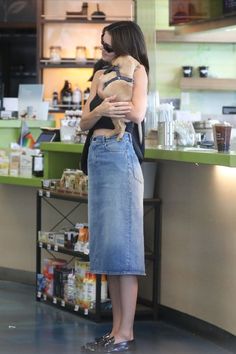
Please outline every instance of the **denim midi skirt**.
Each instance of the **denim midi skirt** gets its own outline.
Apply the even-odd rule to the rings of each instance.
[[[93,137],[89,148],[88,161],[88,214],[90,245],[90,271],[96,274],[121,275],[123,274],[132,275],[145,275],[144,252],[143,219],[143,177],[141,168],[132,144],[132,137],[130,133],[126,133],[121,141],[117,141],[115,136],[109,138],[104,136]]]

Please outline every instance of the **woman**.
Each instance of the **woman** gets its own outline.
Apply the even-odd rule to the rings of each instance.
[[[122,55],[132,55],[140,64],[134,74],[133,96],[131,102],[115,102],[115,96],[110,97],[103,100],[96,93],[105,70],[100,70],[96,72],[91,85],[91,94],[84,108],[80,126],[82,130],[90,130],[92,137],[89,149],[88,161],[89,194],[88,201],[90,236],[90,271],[97,274],[107,274],[108,278],[109,293],[112,303],[113,324],[111,332],[82,347],[84,351],[120,352],[134,349],[135,344],[133,330],[138,288],[137,275],[145,275],[143,231],[143,180],[142,171],[132,143],[132,130],[134,125],[142,122],[146,113],[147,99],[148,75],[149,67],[144,37],[138,25],[131,21],[119,21],[105,27],[101,35],[102,57],[106,62],[110,62],[116,57]],[[127,119],[125,134],[121,141],[117,141],[116,136],[108,137],[110,132],[114,127],[111,119]]]

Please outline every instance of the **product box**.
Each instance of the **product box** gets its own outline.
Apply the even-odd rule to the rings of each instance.
[[[22,154],[20,157],[20,176],[25,177],[32,177],[32,156],[28,155],[26,155]]]
[[[8,175],[9,167],[9,160],[8,156],[4,155],[6,156],[2,155],[2,157],[0,154],[0,175]]]
[[[61,259],[44,259],[43,262],[43,275],[45,278],[45,294],[49,296],[53,296],[54,294],[54,270],[57,269],[57,270],[62,268],[65,267],[67,262],[65,260]]]
[[[65,293],[65,289],[67,286],[68,280],[68,276],[72,271],[71,269],[62,267],[64,268],[55,268],[54,271],[53,293],[53,296],[63,299],[65,298],[64,291]]]
[[[20,154],[21,156],[20,152],[14,151],[16,152],[11,152],[9,156],[9,175],[12,176],[19,176],[20,168],[20,160],[21,162]]]

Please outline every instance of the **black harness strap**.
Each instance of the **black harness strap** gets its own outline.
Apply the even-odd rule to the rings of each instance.
[[[113,66],[111,67],[106,70],[105,69],[104,75],[106,74],[114,71],[116,74],[116,76],[108,81],[104,83],[104,87],[105,89],[108,85],[114,81],[119,80],[123,80],[130,83],[133,83],[134,81],[133,79],[126,76],[121,75],[120,71],[119,66]]]

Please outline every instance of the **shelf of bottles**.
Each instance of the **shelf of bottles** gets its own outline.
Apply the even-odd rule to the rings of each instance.
[[[88,58],[87,57],[85,61],[76,61],[76,59],[74,58],[70,58],[62,59],[58,62],[55,62],[53,61],[49,58],[45,58],[40,60],[40,68],[92,68],[95,66],[94,65],[98,59],[94,59]]]

